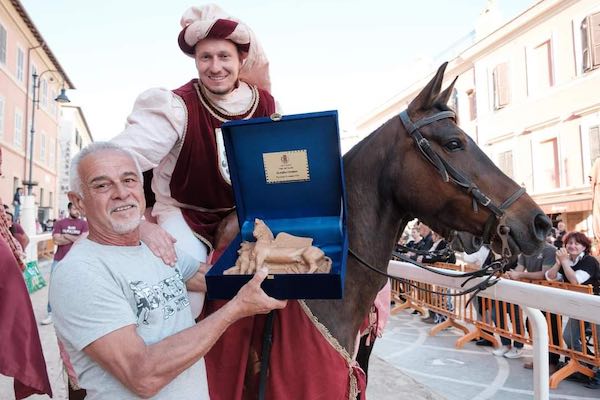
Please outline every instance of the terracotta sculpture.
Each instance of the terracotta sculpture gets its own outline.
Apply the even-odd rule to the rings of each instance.
[[[324,252],[316,247],[312,246],[313,238],[294,236],[281,231],[275,238],[267,225],[261,219],[255,219],[255,226],[253,232],[256,242],[243,241],[238,252],[239,256],[234,266],[226,270],[223,274],[254,274],[258,267],[264,265],[273,274],[298,273],[329,273],[331,266],[331,259],[325,256]]]

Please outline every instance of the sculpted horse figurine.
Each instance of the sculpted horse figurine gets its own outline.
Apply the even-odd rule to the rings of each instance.
[[[385,272],[397,239],[408,221],[417,217],[445,237],[454,230],[486,238],[499,253],[509,248],[514,254],[521,253],[531,254],[539,250],[551,225],[550,221],[521,187],[500,171],[468,135],[457,126],[454,113],[446,104],[454,86],[454,82],[442,93],[441,88],[446,64],[443,64],[432,79],[401,115],[392,118],[348,152],[343,159],[347,196],[349,246],[352,252],[380,271]],[[386,283],[387,278],[363,267],[351,253],[348,257],[344,298],[339,300],[307,300],[303,302],[289,302],[288,307],[276,315],[266,397],[272,399],[352,399],[364,396],[364,382],[349,356],[354,353],[359,327],[368,314],[378,292]],[[335,351],[342,355],[345,362],[339,363],[324,348],[310,331],[311,321]],[[300,317],[288,326],[285,321],[286,314],[304,314],[308,315],[309,324]],[[258,355],[250,349],[248,369],[257,368]],[[499,224],[505,230],[504,245],[496,232]],[[247,380],[243,398],[255,398],[256,394],[248,394],[249,385]],[[209,385],[213,381],[209,367]],[[212,363],[207,356],[207,366]]]

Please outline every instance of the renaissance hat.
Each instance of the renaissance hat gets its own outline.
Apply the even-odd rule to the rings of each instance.
[[[240,20],[228,14],[215,4],[210,4],[200,7],[190,7],[184,13],[180,22],[182,29],[178,37],[178,43],[181,50],[189,56],[194,57],[194,48],[199,41],[207,38],[231,40],[243,55],[243,64],[240,70],[240,80],[259,87],[270,92],[269,62],[253,31]]]

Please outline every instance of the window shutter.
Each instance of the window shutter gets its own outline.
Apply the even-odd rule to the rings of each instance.
[[[2,64],[6,64],[7,44],[7,32],[5,28],[1,25],[0,26],[0,63]]]
[[[594,161],[600,156],[600,126],[589,127],[589,147],[591,164],[593,165]]]
[[[513,155],[511,150],[503,152],[498,155],[498,165],[501,170],[508,176],[513,179]]]
[[[494,70],[493,76],[494,86],[495,108],[496,109],[502,108],[510,103],[510,95],[509,78],[508,63],[505,62],[497,65]]]
[[[592,68],[600,66],[600,12],[590,15],[589,33],[590,31],[590,46],[589,46],[591,54]]]

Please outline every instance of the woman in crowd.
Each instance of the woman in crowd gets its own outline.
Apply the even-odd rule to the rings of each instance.
[[[556,280],[568,282],[573,284],[588,285],[592,285],[594,294],[599,296],[600,292],[600,266],[598,262],[594,257],[590,255],[591,245],[590,239],[582,233],[578,232],[570,232],[564,236],[564,247],[558,250],[556,254],[556,264],[545,273],[548,280]],[[582,349],[580,323],[578,319],[570,318],[565,328],[563,335],[565,342],[569,348],[579,351]]]

